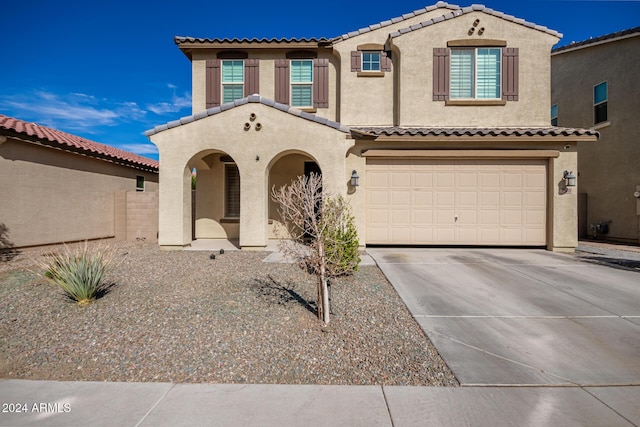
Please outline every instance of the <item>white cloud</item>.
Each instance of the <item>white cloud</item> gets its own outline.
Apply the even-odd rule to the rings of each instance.
[[[177,87],[170,83],[166,85],[172,92],[171,101],[167,102],[165,101],[147,105],[147,109],[156,114],[157,115],[163,115],[171,113],[176,113],[186,108],[190,108],[192,104],[191,93],[185,92],[183,96],[177,96],[176,91]]]
[[[156,146],[152,144],[121,144],[120,148],[127,151],[133,152],[140,155],[158,154],[158,150]]]

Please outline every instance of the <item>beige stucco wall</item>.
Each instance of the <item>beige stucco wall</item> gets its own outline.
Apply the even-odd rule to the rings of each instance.
[[[8,138],[0,147],[0,222],[8,228],[8,239],[17,247],[30,246],[115,236],[115,191],[120,190],[136,191],[136,175],[144,175],[146,191],[158,191],[158,175],[153,174],[95,159]]]
[[[552,45],[558,41],[557,37],[481,12],[473,12],[453,19],[410,32],[392,39],[393,46],[400,54],[399,87],[400,98],[399,125],[404,126],[480,127],[549,126],[550,85],[549,78],[550,67],[549,56]],[[482,40],[483,38],[507,41],[507,47],[519,48],[519,101],[507,101],[505,106],[445,106],[445,101],[432,101],[433,73],[433,48],[447,48],[447,42],[454,40]],[[477,18],[481,21],[478,27],[486,28],[483,35],[479,36],[477,30],[471,37],[467,33]]]
[[[640,36],[555,54],[551,57],[552,69],[552,95],[551,104],[557,104],[559,111],[558,126],[593,128],[600,132],[599,142],[579,143],[578,182],[580,193],[587,193],[587,225],[611,221],[608,234],[599,237],[638,243],[640,239],[640,223],[637,208],[637,200],[633,194],[640,183],[640,121],[637,116],[640,109],[640,96],[632,89],[637,88],[640,71]],[[593,86],[608,81],[608,122],[594,127],[593,96]]]
[[[275,99],[275,59],[285,59],[287,50],[265,49],[234,49],[249,53],[249,58],[259,58],[259,95],[269,99]],[[206,110],[206,59],[216,59],[219,49],[208,49],[195,51],[192,56],[192,110],[194,114],[200,111]],[[338,100],[338,77],[339,59],[328,49],[315,49],[318,58],[329,58],[329,108],[316,108],[314,114],[335,121],[337,116]],[[288,49],[293,52],[298,49]]]
[[[249,103],[202,119],[152,135],[150,139],[158,146],[161,160],[160,173],[160,227],[159,244],[166,247],[181,247],[191,243],[191,209],[190,184],[191,168],[198,165],[201,158],[213,152],[224,153],[232,158],[238,166],[241,185],[241,209],[239,225],[240,246],[244,248],[263,247],[267,244],[269,203],[269,174],[272,166],[282,157],[289,154],[303,154],[317,162],[323,173],[323,184],[328,192],[344,193],[347,179],[345,175],[345,154],[351,142],[344,133],[324,125],[303,119],[259,103]],[[249,117],[252,112],[257,116],[255,122],[250,122]],[[246,122],[253,124],[250,130],[243,130]],[[263,126],[258,132],[254,127],[258,122]],[[196,188],[200,187],[200,177]]]

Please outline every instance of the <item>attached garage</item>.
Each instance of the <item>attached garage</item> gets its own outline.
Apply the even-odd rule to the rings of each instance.
[[[485,245],[542,246],[547,244],[548,159],[509,159],[394,158],[372,157],[366,159],[365,222],[366,244]]]

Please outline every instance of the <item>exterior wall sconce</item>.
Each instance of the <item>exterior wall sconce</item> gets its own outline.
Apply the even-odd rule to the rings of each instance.
[[[359,185],[359,177],[356,170],[353,170],[352,173],[350,181],[351,186],[354,187],[358,187]]]
[[[566,171],[565,169],[563,179],[564,177],[566,187],[575,187],[576,183],[576,178],[572,171]]]

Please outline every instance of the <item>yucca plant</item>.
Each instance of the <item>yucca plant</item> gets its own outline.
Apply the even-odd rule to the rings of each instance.
[[[67,297],[75,301],[80,305],[84,305],[105,294],[109,287],[104,280],[105,275],[114,258],[114,248],[102,245],[90,248],[86,241],[83,245],[74,250],[65,245],[62,253],[48,255],[42,266],[45,271],[44,276],[51,280],[63,290]]]

